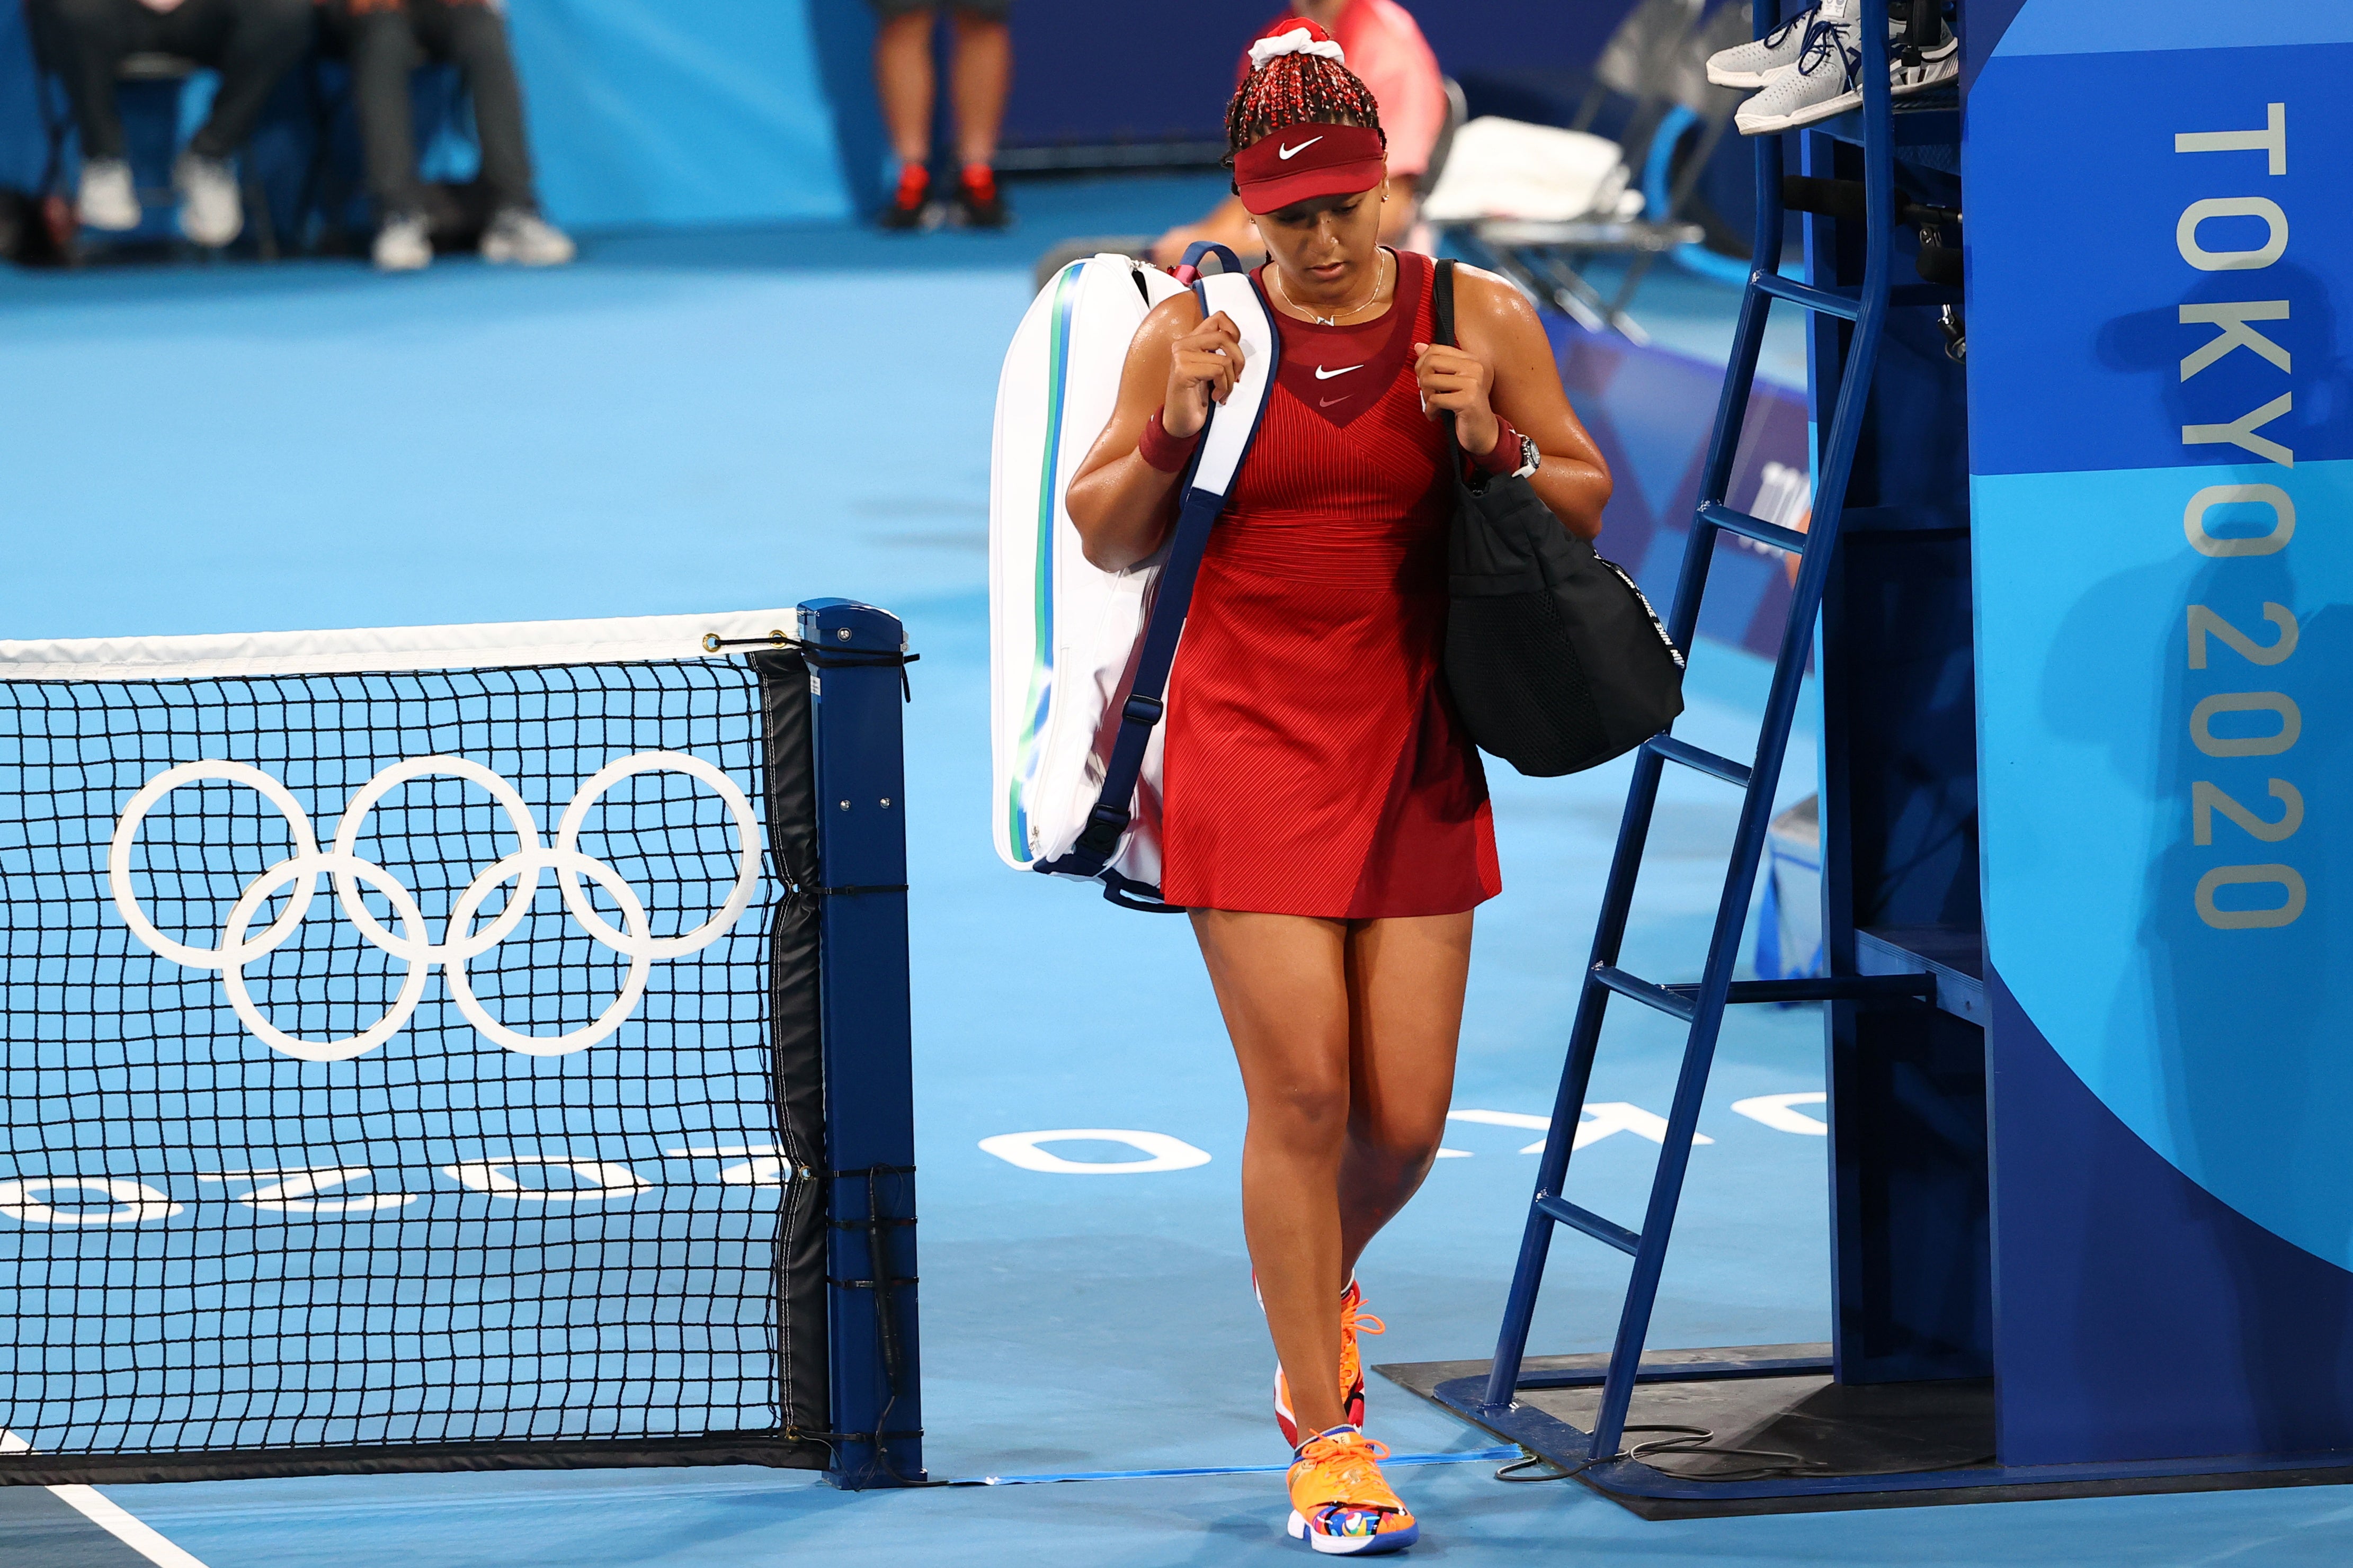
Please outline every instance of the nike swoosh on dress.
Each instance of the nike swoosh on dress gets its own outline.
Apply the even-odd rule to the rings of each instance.
[[[1337,397],[1319,399],[1318,408],[1328,407],[1341,402],[1348,401],[1353,395],[1343,395]]]
[[[1288,161],[1297,153],[1303,151],[1308,147],[1324,139],[1322,134],[1294,147],[1279,144],[1278,153],[1279,159]]]
[[[1357,364],[1329,371],[1320,365],[1315,368],[1315,378],[1320,381],[1330,379],[1364,367],[1364,362]]]

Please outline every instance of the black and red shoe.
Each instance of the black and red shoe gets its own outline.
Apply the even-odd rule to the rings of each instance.
[[[897,187],[891,199],[877,217],[878,226],[885,230],[904,231],[923,227],[938,220],[931,212],[930,194],[932,182],[929,170],[921,163],[908,163],[902,166]]]
[[[968,163],[960,173],[954,196],[959,220],[966,227],[1001,229],[1008,226],[1012,217],[996,180],[993,169],[987,163]]]

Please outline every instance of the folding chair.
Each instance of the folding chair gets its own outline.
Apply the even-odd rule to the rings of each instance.
[[[1642,122],[1651,116],[1675,53],[1698,25],[1707,0],[1641,0],[1606,41],[1570,129],[1589,132],[1611,94],[1634,100],[1636,106],[1622,139],[1629,142],[1651,128]]]
[[[1419,193],[1424,196],[1436,188],[1451,152],[1457,133],[1468,118],[1467,100],[1462,88],[1451,76],[1440,78],[1448,106],[1447,117],[1434,143],[1418,187]]]
[[[1704,229],[1683,216],[1704,167],[1743,96],[1706,82],[1704,63],[1711,53],[1747,40],[1751,30],[1747,0],[1722,5],[1703,23],[1700,14],[1706,0],[1642,0],[1606,45],[1572,129],[1588,130],[1610,94],[1632,100],[1620,144],[1629,168],[1640,172],[1646,199],[1643,213],[1630,219],[1598,215],[1560,222],[1497,219],[1451,226],[1449,234],[1539,299],[1547,299],[1591,331],[1614,330],[1640,345],[1650,339],[1627,309],[1660,255],[1704,238]],[[1613,295],[1606,296],[1583,273],[1597,256],[1624,256],[1628,266]],[[1680,174],[1670,177],[1676,147],[1696,127],[1696,142]]]
[[[41,13],[32,0],[22,0],[22,9],[31,57],[37,103],[46,140],[45,163],[37,195],[44,199],[60,194],[67,139],[71,130],[71,112],[61,83],[49,65],[47,30]]]
[[[53,65],[55,43],[34,0],[23,1],[36,79],[36,93],[47,144],[39,195],[43,198],[63,195],[66,146],[74,127],[70,101]],[[136,51],[125,57],[116,69],[117,83],[157,83],[181,86],[206,67],[196,60],[160,51]],[[263,193],[249,177],[241,181],[241,197],[261,259],[277,260],[280,252]],[[171,187],[140,187],[135,193],[143,210],[155,211],[176,206],[180,197]]]

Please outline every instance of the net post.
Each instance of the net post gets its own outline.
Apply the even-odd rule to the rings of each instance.
[[[829,1360],[834,1444],[828,1479],[844,1489],[892,1488],[923,1480],[919,1352],[902,718],[904,627],[889,613],[854,601],[819,598],[798,605],[798,634],[810,670],[820,915],[819,984],[826,1093]]]

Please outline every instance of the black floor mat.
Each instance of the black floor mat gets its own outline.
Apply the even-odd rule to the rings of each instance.
[[[2225,1457],[2181,1472],[2096,1475],[2097,1467],[2010,1469],[1995,1460],[1995,1394],[1990,1378],[1843,1386],[1814,1369],[1726,1376],[1726,1367],[1822,1360],[1831,1347],[1816,1344],[1650,1352],[1644,1367],[1682,1364],[1715,1369],[1688,1381],[1637,1384],[1624,1444],[1640,1463],[1598,1469],[1578,1479],[1643,1518],[1666,1519],[2353,1483],[2353,1470],[2331,1456],[2312,1456],[2313,1464],[2257,1468]],[[1601,1397],[1599,1381],[1561,1387],[1519,1388],[1517,1414],[1489,1428],[1567,1468],[1577,1466]],[[1374,1370],[1467,1422],[1477,1422],[1438,1398],[1442,1384],[1487,1376],[1488,1361],[1382,1364]],[[1602,1373],[1607,1354],[1527,1357],[1523,1374]],[[1753,1450],[1738,1454],[1676,1451],[1681,1434],[1641,1430],[1645,1426],[1702,1429],[1707,1448]],[[1937,1481],[1873,1485],[1873,1479],[1927,1474]],[[1803,1490],[1778,1491],[1776,1482],[1810,1482]],[[1526,1419],[1529,1410],[1577,1429]],[[1823,1481],[1851,1479],[1853,1487],[1820,1488]]]

